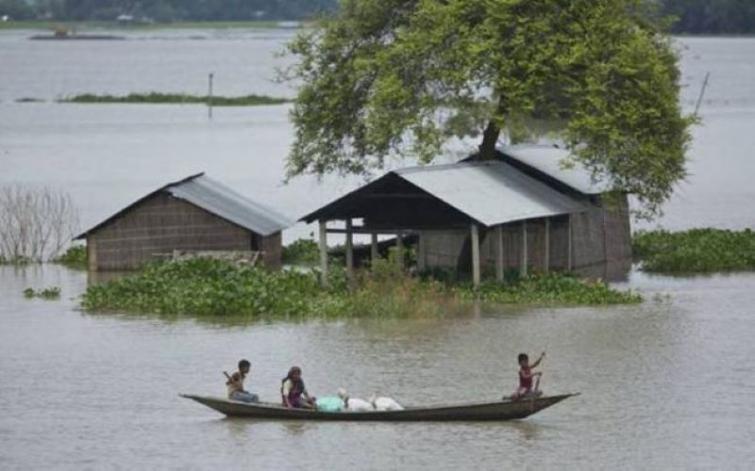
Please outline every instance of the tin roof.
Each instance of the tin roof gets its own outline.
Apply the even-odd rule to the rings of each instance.
[[[294,224],[292,220],[269,207],[260,204],[236,192],[230,188],[204,175],[200,173],[166,185],[146,195],[75,238],[80,239],[97,230],[138,204],[158,193],[166,192],[177,198],[188,202],[238,226],[264,236],[267,236],[287,228]]]
[[[546,145],[523,144],[502,147],[500,151],[503,156],[520,162],[584,194],[599,194],[610,190],[611,186],[609,182],[598,182],[593,180],[591,172],[586,169],[577,162],[572,168],[562,168],[561,162],[568,158],[572,153],[567,149]]]
[[[403,169],[395,172],[399,176],[486,226],[491,226],[515,221],[560,215],[584,211],[586,207],[575,199],[557,191],[542,183],[526,175],[509,164],[495,161],[473,162]]]
[[[398,177],[470,218],[486,226],[491,226],[517,221],[581,212],[587,209],[585,205],[576,199],[558,191],[524,173],[510,164],[500,161],[471,162],[415,167],[390,172],[370,184],[360,188],[306,216],[302,220],[311,222],[322,217],[336,219],[340,216],[352,217],[354,207],[365,204],[380,204],[374,199],[360,200],[361,196],[388,179]]]

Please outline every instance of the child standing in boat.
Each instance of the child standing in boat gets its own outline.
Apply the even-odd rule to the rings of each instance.
[[[510,398],[514,400],[529,396],[533,396],[536,397],[542,394],[539,388],[539,383],[542,376],[542,372],[535,372],[531,369],[538,367],[546,355],[544,351],[537,360],[530,366],[528,355],[524,353],[518,354],[518,362],[520,366],[519,375],[519,386],[515,392]],[[533,389],[533,378],[538,377]]]
[[[246,377],[249,373],[251,366],[249,360],[243,359],[238,362],[238,371],[229,376],[224,370],[224,373],[227,379],[226,384],[228,391],[228,395],[229,399],[239,401],[251,403],[259,401],[258,396],[245,390],[243,384]]]

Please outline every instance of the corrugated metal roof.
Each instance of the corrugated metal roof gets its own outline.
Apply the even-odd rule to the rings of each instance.
[[[182,182],[174,186],[168,186],[165,190],[175,197],[187,201],[220,217],[263,236],[269,235],[289,227],[294,224],[292,220],[272,209],[253,201],[203,174],[195,178]]]
[[[75,238],[81,239],[104,226],[114,219],[138,204],[161,192],[168,192],[174,197],[184,200],[221,218],[263,236],[267,236],[292,226],[294,221],[270,208],[255,202],[224,185],[200,173],[166,185],[141,198]]]
[[[453,164],[411,168],[395,171],[397,175],[481,223],[488,226],[535,218],[547,217],[584,211],[586,207],[580,202],[526,175],[509,164],[498,161],[468,162]]]
[[[593,181],[591,173],[577,162],[574,167],[566,169],[561,167],[561,162],[570,156],[569,150],[552,146],[527,144],[523,145],[506,146],[500,149],[501,153],[553,178],[584,194],[599,194],[610,190],[611,186],[608,182],[597,182]]]

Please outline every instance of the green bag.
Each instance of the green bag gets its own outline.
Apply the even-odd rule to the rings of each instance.
[[[344,406],[344,403],[342,399],[336,396],[328,396],[324,397],[317,398],[316,403],[317,410],[321,411],[330,412],[337,412],[342,410]]]

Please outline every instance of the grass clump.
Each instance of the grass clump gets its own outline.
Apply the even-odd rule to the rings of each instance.
[[[742,271],[755,269],[755,232],[749,229],[738,231],[705,228],[678,232],[672,232],[663,230],[641,231],[634,234],[632,244],[633,254],[636,259],[641,260],[643,270],[653,272],[676,273],[707,273],[719,271]]]
[[[198,96],[194,95],[151,92],[149,93],[133,93],[123,96],[108,95],[82,94],[61,99],[60,102],[69,103],[98,104],[108,104],[112,103],[121,104],[202,104],[216,106],[246,106],[277,105],[291,101],[285,98],[256,95],[251,95],[235,97],[210,96]]]
[[[59,299],[61,294],[61,288],[54,286],[39,290],[35,290],[32,288],[26,288],[23,292],[24,296],[28,299],[38,298],[48,300],[52,300]]]
[[[88,259],[86,246],[82,245],[73,245],[66,252],[52,261],[55,263],[61,264],[70,268],[79,269],[86,269],[88,265]]]
[[[82,307],[89,312],[111,311],[172,316],[186,315],[198,317],[246,319],[385,317],[393,318],[441,315],[472,300],[514,304],[610,304],[639,302],[641,297],[632,293],[622,293],[611,289],[602,282],[584,282],[575,278],[556,275],[525,278],[509,286],[486,284],[479,291],[467,286],[449,284],[433,280],[425,280],[407,275],[394,263],[383,260],[376,261],[371,271],[358,272],[353,280],[348,280],[343,269],[334,269],[330,271],[328,288],[320,288],[317,271],[290,271],[272,272],[256,267],[238,267],[220,260],[195,259],[186,261],[154,263],[135,275],[98,285],[90,285],[82,298]]]

